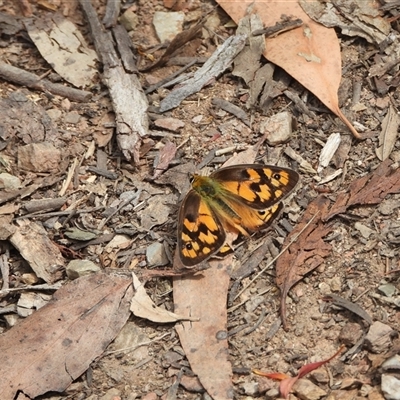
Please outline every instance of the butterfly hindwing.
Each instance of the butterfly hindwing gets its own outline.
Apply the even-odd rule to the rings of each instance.
[[[181,260],[185,266],[192,266],[200,263],[217,252],[224,245],[226,236],[225,232],[220,222],[205,200],[195,190],[190,190],[183,202],[180,211],[178,225],[179,229],[178,236],[178,244]]]

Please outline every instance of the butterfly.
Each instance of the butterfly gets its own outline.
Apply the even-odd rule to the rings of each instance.
[[[213,172],[210,176],[192,175],[191,180],[192,187],[181,204],[178,222],[178,251],[182,264],[187,267],[192,267],[219,253],[223,254],[226,250],[226,232],[232,232],[248,236],[253,232],[264,228],[269,225],[278,214],[282,207],[281,201],[294,189],[299,179],[298,173],[290,169],[276,166],[257,164],[244,164],[225,167]]]

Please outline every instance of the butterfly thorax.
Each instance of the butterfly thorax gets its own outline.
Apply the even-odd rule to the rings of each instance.
[[[226,200],[230,198],[229,194],[218,180],[205,176],[197,175],[193,175],[191,181],[192,187],[210,207],[214,212],[218,212],[221,217],[222,214],[221,222],[226,230],[231,231],[240,232],[243,234],[247,235],[247,232],[240,226],[241,222],[241,219],[237,212],[230,206]]]

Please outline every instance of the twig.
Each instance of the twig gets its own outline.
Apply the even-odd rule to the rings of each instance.
[[[86,102],[93,96],[90,92],[77,89],[62,85],[62,84],[53,83],[45,79],[40,79],[40,77],[36,75],[26,71],[4,63],[0,63],[0,77],[7,81],[31,88],[61,96],[77,102]]]

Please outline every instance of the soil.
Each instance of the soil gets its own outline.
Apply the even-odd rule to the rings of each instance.
[[[119,173],[117,181],[100,175],[90,189],[86,180],[89,166],[96,166],[99,133],[105,133],[102,125],[112,111],[111,102],[100,80],[87,89],[95,95],[94,100],[79,103],[31,89],[21,88],[4,80],[0,81],[1,96],[6,99],[12,92],[19,91],[46,110],[59,109],[62,117],[55,121],[65,159],[81,158],[95,139],[96,149],[78,168],[82,187],[67,190],[68,202],[79,201],[81,210],[104,204],[107,210],[124,191],[137,190],[133,180],[152,186],[156,192],[167,195],[170,215],[167,222],[153,227],[147,232],[140,226],[142,221],[133,209],[121,211],[108,220],[102,233],[125,232],[133,241],[130,252],[122,248],[110,255],[105,250],[107,242],[64,253],[68,259],[80,258],[92,260],[105,268],[131,268],[139,270],[149,268],[145,253],[148,245],[157,241],[163,242],[171,255],[175,248],[177,203],[179,199],[176,182],[151,181],[154,162],[168,139],[179,147],[170,168],[190,163],[198,166],[212,150],[234,148],[232,152],[213,158],[208,166],[216,169],[234,153],[248,148],[261,140],[260,125],[265,118],[287,109],[293,115],[294,131],[288,143],[272,147],[263,143],[257,162],[279,164],[298,169],[298,164],[284,155],[284,148],[289,145],[313,166],[317,167],[321,149],[330,134],[340,132],[349,153],[344,152],[343,175],[324,185],[318,187],[312,174],[300,170],[301,182],[294,195],[286,203],[282,215],[269,232],[272,249],[278,250],[290,226],[295,226],[310,201],[323,192],[332,200],[354,180],[374,170],[380,162],[375,153],[382,121],[388,111],[389,104],[399,108],[398,86],[391,86],[386,93],[379,93],[369,77],[369,68],[379,51],[363,39],[345,37],[338,31],[342,52],[343,77],[339,94],[342,110],[366,128],[365,141],[356,140],[338,118],[325,109],[317,99],[292,79],[289,88],[303,99],[308,108],[316,113],[315,119],[305,115],[283,94],[275,98],[267,110],[245,109],[246,85],[228,71],[173,110],[162,115],[156,114],[156,107],[169,90],[161,89],[148,95],[151,121],[163,117],[172,117],[184,122],[184,128],[164,135],[153,134],[146,142],[139,166],[125,160],[113,139],[101,148],[106,157],[107,170]],[[377,205],[356,207],[332,220],[332,233],[328,239],[333,251],[317,269],[310,273],[292,289],[287,301],[288,330],[280,329],[271,333],[279,318],[280,293],[275,283],[273,266],[232,305],[228,315],[229,355],[234,371],[233,380],[237,398],[278,398],[277,383],[251,374],[253,368],[295,375],[303,364],[330,358],[344,342],[348,351],[368,329],[367,323],[354,313],[323,300],[326,293],[333,293],[358,304],[375,320],[392,327],[394,338],[400,328],[400,315],[397,307],[384,299],[384,291],[391,283],[398,294],[398,231],[400,218],[399,195],[394,193]],[[185,378],[177,390],[176,398],[197,399],[207,397],[192,376],[173,324],[156,324],[132,316],[124,329],[126,334],[136,337],[136,343],[146,343],[133,351],[112,353],[101,357],[62,394],[44,395],[43,399],[97,399],[174,398],[166,396],[180,368],[186,367]],[[340,399],[371,398],[371,393],[380,393],[381,372],[372,364],[380,356],[361,343],[352,353],[342,354],[308,378],[327,393],[320,398]],[[30,40],[22,33],[12,37],[3,35],[0,48],[2,59],[15,66],[42,75],[52,71]],[[159,43],[152,22],[155,10],[167,10],[159,0],[134,2],[133,7],[141,22],[140,27],[131,33],[132,42],[149,55]],[[220,42],[234,33],[234,28],[226,27],[230,19],[218,6],[215,11],[221,21],[213,36],[203,35],[181,48],[178,55],[188,57],[209,57]],[[54,229],[54,223],[41,219],[51,240],[67,249],[76,243],[63,234],[66,230],[76,226],[86,229],[99,226],[105,215],[100,211],[58,219],[63,229]],[[7,160],[7,172],[25,181],[33,182],[42,174],[18,168],[18,148],[29,141],[16,134],[4,141],[0,133],[0,162]],[[173,311],[172,284],[168,277],[148,281],[146,290],[157,305]],[[10,285],[16,287],[23,283],[23,275],[32,271],[15,248],[3,240],[2,245],[10,254]],[[251,128],[227,112],[216,109],[211,102],[216,97],[226,99],[244,109],[251,119]],[[144,87],[177,71],[181,66],[168,66],[139,74]],[[15,202],[20,205],[28,200],[57,197],[63,182],[57,182]],[[78,6],[75,12],[66,16],[79,27],[89,43],[92,38]],[[189,2],[189,12],[201,16],[215,7],[214,2]],[[250,254],[263,240],[263,235],[258,235],[246,243],[240,254]],[[21,15],[17,4],[1,4],[0,11],[12,15]],[[0,297],[0,309],[18,301],[18,294]],[[356,85],[361,86],[358,112],[353,109],[352,96]],[[340,162],[336,159],[324,171],[325,177],[338,169]],[[400,143],[397,139],[390,159],[399,162]],[[105,1],[96,1],[94,5],[99,16],[105,15]],[[77,123],[66,123],[65,116],[75,111],[80,117]],[[9,330],[9,322],[0,313],[0,333]],[[32,3],[34,16],[39,17],[47,11]],[[275,79],[290,79],[283,70],[276,69]],[[17,217],[27,213],[22,207],[13,216]],[[163,48],[152,52],[156,59],[162,54]],[[263,268],[272,256],[268,256],[258,267]],[[251,276],[241,280],[245,286]],[[233,307],[246,300],[245,306]]]

